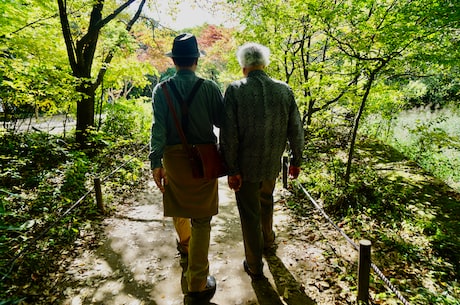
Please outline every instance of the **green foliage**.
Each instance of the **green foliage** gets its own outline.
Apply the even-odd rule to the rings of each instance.
[[[82,39],[89,27],[88,21],[94,2],[85,0],[66,3],[72,37],[73,50],[88,50],[89,52],[78,56],[78,70],[72,72],[62,32],[57,1],[47,2],[33,0],[29,1],[10,1],[0,4],[3,18],[9,22],[0,22],[0,98],[4,114],[1,119],[37,116],[44,113],[50,114],[74,112],[81,105],[80,101],[91,99],[105,72],[108,78],[105,83],[105,89],[109,88],[111,93],[115,92],[121,96],[127,97],[134,87],[143,88],[148,85],[147,74],[156,75],[156,69],[149,63],[140,61],[137,56],[139,46],[135,35],[128,33],[126,25],[132,16],[126,13],[117,16],[117,22],[110,22],[103,26],[101,32],[92,36],[99,44],[94,46],[95,53],[93,66],[93,58],[88,57],[93,47],[85,44],[94,39],[87,39],[81,45],[78,41]],[[107,17],[119,6],[116,1],[104,1],[103,17]],[[86,116],[80,116],[78,122],[84,125]],[[92,84],[93,88],[82,86],[82,82]],[[82,71],[86,71],[84,75],[80,75]],[[84,68],[85,63],[90,66]],[[93,123],[89,117],[88,122]],[[74,76],[81,77],[77,80]]]
[[[399,151],[372,140],[358,141],[356,160],[352,173],[352,178],[349,185],[340,185],[342,173],[336,169],[341,167],[340,156],[343,150],[327,141],[318,141],[316,149],[308,149],[308,159],[303,166],[303,173],[300,178],[303,184],[314,198],[322,204],[327,212],[353,240],[368,239],[373,242],[373,262],[391,278],[400,292],[414,304],[458,304],[460,300],[459,287],[455,280],[460,272],[460,241],[457,233],[460,229],[460,209],[458,205],[459,195],[418,167],[416,163],[408,160]],[[385,286],[377,278],[370,288],[376,292],[375,299],[386,302],[394,302],[395,296],[386,292]],[[309,204],[292,200],[286,204],[297,213],[301,214]]]
[[[398,91],[402,86],[391,81],[406,79],[416,80],[424,78],[429,75],[442,80],[454,79],[453,83],[457,83],[458,73],[454,60],[459,58],[457,37],[459,4],[447,1],[442,5],[427,0],[409,1],[398,0],[390,2],[386,1],[303,1],[293,0],[281,2],[276,0],[270,0],[262,3],[255,1],[238,2],[242,7],[242,22],[247,28],[237,36],[240,42],[255,41],[269,46],[272,52],[272,62],[268,68],[269,74],[289,83],[294,91],[306,125],[311,125],[315,116],[322,117],[320,113],[336,107],[345,108],[355,119],[355,123],[352,127],[356,130],[360,125],[361,116],[373,114],[377,111],[386,117],[390,117],[404,107],[405,100]],[[345,180],[348,181],[350,166],[354,152],[354,137],[351,137],[347,167]],[[453,85],[453,90],[447,89],[436,97],[438,101],[443,98],[457,94]],[[436,95],[433,89],[430,96]]]
[[[0,173],[0,181],[2,186],[8,188],[18,185],[27,188],[32,188],[36,187],[40,179],[40,174],[49,169],[54,165],[48,161],[51,159],[60,163],[67,159],[67,153],[65,149],[65,143],[57,138],[45,133],[21,134],[14,134],[6,133],[1,135],[2,139],[2,148],[0,158],[0,163],[2,170]]]
[[[150,84],[147,75],[154,76],[158,76],[158,72],[147,62],[142,63],[138,61],[135,55],[126,55],[126,56],[117,60],[107,68],[106,76],[104,80],[104,85],[111,94],[117,92],[116,97],[122,97],[126,98],[133,88],[140,88],[142,89]]]
[[[304,183],[314,196],[323,202],[328,212],[341,219],[354,238],[372,237],[382,252],[375,257],[388,271],[395,262],[402,262],[401,271],[417,261],[430,270],[408,270],[408,274],[416,274],[409,285],[402,280],[397,283],[408,292],[413,287],[421,287],[416,291],[410,291],[415,304],[458,304],[458,285],[450,280],[458,277],[459,241],[454,233],[459,231],[458,194],[439,192],[444,186],[425,182],[426,172],[414,170],[415,164],[405,159],[403,154],[459,190],[459,159],[458,108],[448,108],[446,103],[458,101],[459,1],[376,1],[358,0],[349,2],[301,0],[252,1],[241,2],[244,30],[236,33],[239,42],[254,41],[268,45],[273,53],[268,71],[271,76],[284,80],[292,86],[308,126]],[[103,28],[93,70],[107,69],[104,89],[112,98],[112,103],[104,104],[101,129],[91,133],[88,147],[77,152],[69,139],[43,134],[1,134],[0,162],[0,250],[2,258],[10,258],[92,186],[92,177],[102,176],[124,162],[129,162],[106,181],[106,196],[137,186],[143,159],[132,156],[148,141],[151,121],[151,104],[140,100],[132,101],[117,97],[128,97],[131,89],[146,86],[145,74],[158,75],[152,65],[139,63],[133,53],[137,47],[133,38],[142,35],[157,39],[148,53],[140,54],[153,60],[165,53],[158,30],[153,35],[139,32],[133,37],[126,31],[122,21]],[[75,92],[76,83],[69,69],[55,1],[0,1],[1,17],[9,22],[0,22],[0,97],[6,110],[30,114],[44,112],[55,113],[74,108],[79,97]],[[2,285],[1,299],[18,293],[10,302],[21,302],[20,294],[10,283],[24,283],[32,276],[45,273],[53,269],[53,247],[71,243],[88,220],[93,220],[97,213],[92,200],[85,200],[80,208],[62,219],[32,251],[27,253]],[[364,112],[368,117],[367,134],[391,144],[397,151],[372,142],[360,142],[349,185],[343,182],[351,127],[370,72],[377,72]],[[209,66],[203,67],[203,73],[215,76],[223,85],[242,75],[233,52],[226,52],[228,46],[216,44],[210,51]],[[91,1],[75,1],[70,27],[77,41],[88,29],[87,18]],[[427,104],[445,107],[435,113],[424,108],[414,115],[400,110]],[[110,65],[103,65],[101,60],[113,49],[116,56]],[[289,201],[288,206],[301,214],[305,203]],[[118,3],[107,0],[103,13],[111,13]],[[378,293],[377,299],[391,302],[394,297],[386,293]],[[9,260],[1,259],[0,269],[4,274]],[[436,287],[436,294],[425,287],[426,281]],[[164,38],[169,48],[172,35]],[[124,22],[130,17],[119,15]],[[219,71],[228,68],[232,73]]]
[[[391,80],[391,84],[399,89],[403,97],[404,105],[404,109],[409,110],[415,108],[422,108],[429,107],[434,110],[446,107],[459,101],[460,97],[459,93],[460,87],[460,78],[457,67],[450,67],[446,65],[436,65],[427,71],[420,71],[419,74],[427,73],[428,75],[422,78],[408,77],[396,77]]]
[[[61,193],[66,195],[65,200],[69,202],[74,202],[84,195],[86,191],[86,176],[90,169],[89,162],[85,154],[80,152],[77,152],[72,155],[71,159],[72,159],[71,163],[64,166],[65,170],[64,175],[64,181],[61,187]]]
[[[140,180],[140,172],[144,166],[142,154],[145,145],[135,145],[132,140],[118,140],[99,132],[93,145],[84,150],[76,149],[71,139],[40,133],[18,134],[4,133],[0,135],[0,177],[1,181],[0,196],[0,271],[3,278],[0,287],[0,299],[14,302],[25,297],[29,303],[34,303],[34,296],[27,292],[34,289],[37,280],[60,267],[58,257],[62,249],[70,249],[74,241],[86,227],[97,223],[100,216],[93,198],[89,197],[82,197],[92,186],[94,177],[104,177],[112,174],[104,184],[104,196],[109,198],[111,193],[123,191],[129,188],[136,187]],[[12,263],[12,258],[23,250],[20,258]],[[80,198],[84,198],[73,210],[69,210]],[[110,173],[118,166],[119,170],[115,173]],[[33,240],[43,233],[36,241]]]
[[[409,158],[416,162],[426,170],[432,173],[437,177],[445,181],[455,189],[460,190],[460,174],[458,170],[460,163],[460,134],[457,127],[460,123],[460,118],[458,106],[454,104],[450,104],[439,110],[432,110],[428,107],[415,109],[397,114],[391,119],[386,119],[376,115],[366,124],[367,132],[387,143],[391,145]]]
[[[102,41],[102,52],[107,53],[113,50],[116,50],[124,55],[130,54],[136,51],[138,47],[134,38],[126,30],[126,25],[122,22],[115,23],[109,23],[101,29]]]
[[[105,118],[102,124],[101,130],[108,134],[112,134],[114,138],[123,139],[130,139],[135,142],[142,142],[147,143],[150,133],[150,129],[152,121],[152,107],[149,100],[140,99],[130,100],[119,99],[105,106]]]
[[[428,50],[420,46],[424,44],[430,45],[430,53],[436,47],[435,42],[446,38],[436,34],[442,26],[447,28],[454,23],[455,14],[451,3],[442,8],[429,1],[398,1],[390,3],[379,1],[372,3],[365,1],[342,2],[328,1],[300,1],[294,0],[283,2],[275,0],[261,3],[256,1],[240,2],[243,8],[242,21],[247,27],[245,31],[238,34],[239,41],[255,41],[269,45],[273,53],[273,59],[269,69],[274,76],[287,81],[292,85],[298,94],[298,100],[326,102],[344,90],[344,85],[350,85],[350,75],[370,70],[390,59],[395,59],[395,63],[389,62],[390,66],[383,73],[392,75],[402,68],[407,74],[408,66],[399,64],[406,55],[413,59],[414,55],[423,53]],[[448,42],[443,43],[439,51],[456,50],[454,39],[447,50]],[[442,34],[455,35],[454,30],[449,29]],[[440,22],[441,15],[445,23]],[[418,68],[416,63],[413,68]]]
[[[0,28],[0,95],[5,110],[14,116],[29,116],[40,113],[55,113],[65,111],[71,103],[77,101],[74,88],[75,84],[70,72],[66,58],[64,45],[61,39],[52,39],[62,37],[59,26],[59,21],[55,16],[57,8],[55,2],[46,3],[42,1],[34,1],[20,2],[14,1],[8,4],[3,4],[2,17],[8,20],[8,22],[2,22]]]

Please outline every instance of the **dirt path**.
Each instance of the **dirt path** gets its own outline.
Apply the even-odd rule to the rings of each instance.
[[[224,305],[245,305],[256,304],[267,305],[350,304],[354,298],[348,287],[349,283],[340,276],[356,270],[349,270],[356,255],[351,248],[312,211],[310,217],[304,219],[294,218],[284,204],[286,191],[281,191],[277,188],[274,224],[279,246],[275,255],[266,257],[264,271],[269,281],[252,282],[241,266],[244,256],[239,219],[233,192],[228,189],[225,178],[221,178],[219,182],[220,210],[218,216],[213,217],[210,252],[210,271],[217,279],[217,290],[211,304]],[[104,238],[96,249],[84,249],[66,270],[63,281],[67,287],[58,303],[67,305],[94,304],[120,305],[125,304],[174,305],[183,304],[180,259],[177,255],[174,230],[171,220],[162,216],[161,194],[154,186],[153,182],[149,182],[144,189],[139,191],[122,205],[118,205],[115,212],[103,222]]]

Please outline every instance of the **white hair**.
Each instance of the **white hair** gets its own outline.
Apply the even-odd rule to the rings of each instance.
[[[270,49],[260,44],[254,43],[246,43],[239,48],[236,54],[239,63],[242,68],[246,67],[257,66],[261,65],[265,66],[269,65]]]

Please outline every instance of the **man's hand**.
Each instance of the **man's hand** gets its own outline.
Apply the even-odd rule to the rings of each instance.
[[[167,178],[166,175],[166,171],[165,169],[161,167],[162,168],[154,168],[152,171],[153,177],[155,182],[157,186],[163,194],[165,191],[165,190],[164,186],[168,184]]]
[[[242,184],[242,180],[241,175],[237,174],[239,175],[228,176],[228,183],[229,187],[235,191],[235,192],[239,191],[240,188]]]
[[[290,166],[289,167],[289,178],[292,179],[297,179],[300,173],[301,168],[300,167]]]

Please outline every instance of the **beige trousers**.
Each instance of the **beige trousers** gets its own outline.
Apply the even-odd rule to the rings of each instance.
[[[188,254],[189,250],[189,243],[191,235],[191,222],[189,218],[173,217],[173,221],[178,237],[178,250],[183,254]]]
[[[188,265],[186,273],[188,292],[203,291],[207,283],[207,277],[209,273],[209,264],[208,257],[210,240],[211,222],[212,217],[194,218],[189,219],[185,218],[174,217],[173,220],[176,231],[179,237],[179,249],[188,250]]]

